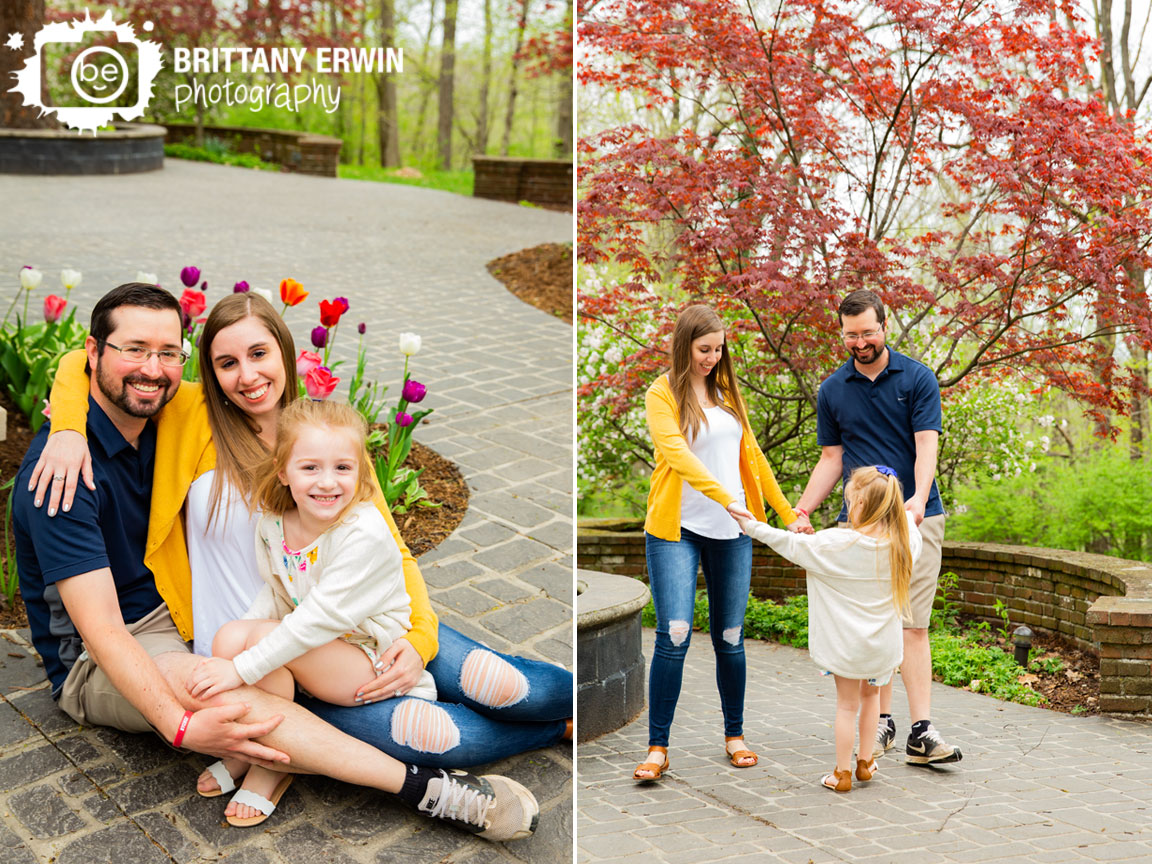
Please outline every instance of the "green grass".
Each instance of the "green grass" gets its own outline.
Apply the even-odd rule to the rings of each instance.
[[[780,605],[771,601],[750,597],[745,617],[745,637],[774,641],[800,648],[806,648],[808,644],[807,597],[803,595],[789,598]],[[709,632],[708,601],[704,591],[696,591],[693,627],[703,632]],[[653,628],[656,624],[656,617],[653,603],[650,599],[642,614],[642,624]]]
[[[433,170],[420,170],[421,177],[397,176],[397,171],[402,169],[388,169],[371,165],[342,165],[338,166],[339,178],[401,184],[436,189],[470,197],[473,190],[474,173],[470,170],[447,171]]]
[[[259,170],[280,171],[281,167],[274,163],[264,161],[254,154],[246,153],[235,153],[216,147],[199,148],[191,145],[177,143],[164,145],[165,156],[173,158],[180,158],[195,161],[204,161],[219,164],[225,164]]]

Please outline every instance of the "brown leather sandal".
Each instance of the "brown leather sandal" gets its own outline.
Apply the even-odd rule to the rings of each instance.
[[[648,761],[642,763],[634,770],[633,779],[642,782],[649,782],[659,780],[664,772],[669,768],[669,762],[667,752],[667,747],[661,746],[651,745],[648,751],[650,755],[653,751],[664,754],[664,759],[662,763],[656,763]],[[649,772],[652,776],[640,776],[641,771]]]
[[[823,786],[837,792],[847,792],[851,790],[852,786],[852,773],[851,769],[839,770],[835,769],[832,773],[824,776],[821,782]]]
[[[862,782],[870,781],[878,770],[876,761],[874,757],[867,760],[857,759],[855,775],[856,779]]]
[[[744,736],[725,736],[725,752],[733,766],[739,768],[748,768],[753,767],[758,764],[758,755],[753,751],[746,749],[741,749],[734,751],[729,751],[727,748],[728,743],[732,741],[742,741]],[[741,761],[751,758],[752,762]]]

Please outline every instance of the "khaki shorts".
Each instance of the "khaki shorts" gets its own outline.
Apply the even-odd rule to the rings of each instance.
[[[923,542],[921,554],[914,565],[910,581],[909,596],[911,619],[905,619],[903,623],[904,629],[927,629],[937,588],[942,558],[942,547],[946,518],[944,514],[925,517],[919,526]],[[837,523],[842,527],[847,527],[847,523]]]
[[[63,685],[59,699],[59,707],[81,725],[95,725],[111,727],[128,732],[147,732],[155,730],[142,714],[115,688],[104,672],[100,670],[85,649],[70,671]],[[168,611],[165,603],[126,628],[145,649],[150,657],[172,652],[190,653],[191,644],[182,639]]]

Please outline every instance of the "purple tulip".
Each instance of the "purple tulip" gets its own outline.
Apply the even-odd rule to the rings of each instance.
[[[396,412],[395,421],[399,427],[407,427],[413,423],[413,417],[409,414],[405,412]]]
[[[241,280],[234,284],[233,291],[235,293],[246,293],[250,291],[250,284],[245,281]]]
[[[343,311],[346,312],[349,307],[349,303],[347,299],[343,297],[336,297],[333,302],[339,304],[343,306]]]
[[[208,290],[208,284],[206,280],[205,280],[201,283],[200,287],[200,291],[204,292]]]
[[[181,280],[185,287],[190,288],[194,288],[200,279],[201,271],[197,267],[190,266],[182,269],[180,276]]]
[[[322,326],[318,326],[311,331],[311,341],[314,347],[318,349],[323,349],[326,345],[328,334],[328,329]]]
[[[426,394],[426,386],[410,378],[403,386],[402,394],[402,398],[410,403],[418,403],[422,401]]]
[[[366,331],[366,322],[360,322],[357,329],[360,335],[364,335]]]

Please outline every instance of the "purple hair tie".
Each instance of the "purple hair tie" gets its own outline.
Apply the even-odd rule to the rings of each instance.
[[[883,475],[893,477],[897,477],[897,472],[890,467],[883,465],[876,465],[875,467],[878,472]]]

